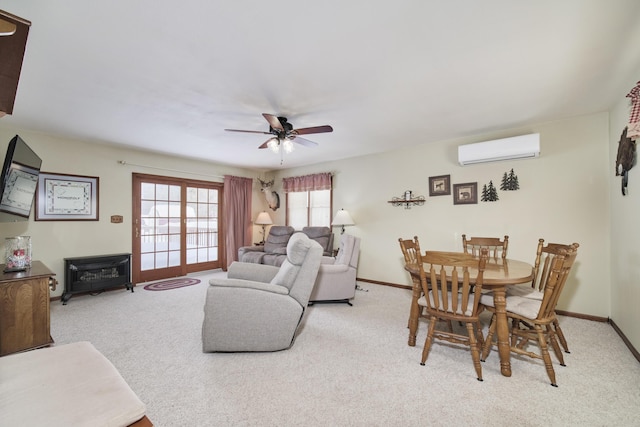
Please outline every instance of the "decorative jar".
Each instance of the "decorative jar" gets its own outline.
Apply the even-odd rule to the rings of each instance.
[[[20,236],[18,237],[6,238],[6,269],[15,271],[27,269],[31,267],[32,252],[31,237],[29,236]]]

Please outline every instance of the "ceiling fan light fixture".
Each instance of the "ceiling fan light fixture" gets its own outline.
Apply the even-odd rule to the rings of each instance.
[[[284,139],[282,143],[282,149],[283,149],[285,153],[290,153],[294,150],[294,146],[292,140],[288,139]]]
[[[224,129],[227,131],[253,133],[270,135],[269,139],[258,147],[260,149],[268,148],[273,152],[281,155],[281,165],[285,154],[291,153],[294,149],[294,142],[309,147],[317,146],[319,144],[298,136],[312,134],[333,132],[333,128],[329,125],[316,126],[294,129],[292,124],[288,122],[287,117],[272,115],[274,114],[262,113],[263,116],[269,124],[269,132],[249,130],[231,129]]]
[[[279,151],[280,146],[279,142],[277,138],[271,138],[267,143],[267,147],[275,153],[278,153]]]

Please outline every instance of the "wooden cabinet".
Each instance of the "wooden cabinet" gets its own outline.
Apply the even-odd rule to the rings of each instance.
[[[45,346],[53,343],[50,333],[50,306],[49,285],[54,282],[53,274],[42,262],[35,261],[30,269],[23,272],[3,273],[4,265],[0,265],[0,356]]]

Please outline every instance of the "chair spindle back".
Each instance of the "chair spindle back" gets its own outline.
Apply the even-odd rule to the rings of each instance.
[[[488,251],[489,258],[498,259],[500,256],[503,260],[507,257],[508,243],[509,236],[505,235],[503,241],[499,238],[489,237],[471,237],[467,239],[466,234],[462,235],[463,250],[465,253],[469,253],[476,257],[479,257],[481,249],[486,248]]]

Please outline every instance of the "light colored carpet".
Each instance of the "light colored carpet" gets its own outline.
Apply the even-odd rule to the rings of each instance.
[[[57,344],[88,340],[111,360],[148,409],[148,417],[158,426],[449,426],[453,425],[500,426],[638,426],[640,422],[640,365],[609,324],[564,317],[559,319],[573,353],[565,355],[566,367],[555,366],[559,389],[551,386],[541,361],[512,356],[513,377],[501,376],[497,353],[493,352],[483,366],[484,383],[476,380],[469,350],[435,343],[425,367],[419,364],[426,331],[425,323],[420,324],[417,347],[407,347],[407,320],[411,291],[360,282],[363,291],[358,291],[353,306],[320,304],[309,307],[298,337],[290,350],[271,353],[205,354],[201,352],[201,328],[205,293],[209,277],[226,275],[221,271],[189,276],[201,279],[201,284],[163,292],[146,292],[139,285],[134,292],[113,291],[94,296],[76,296],[65,305],[53,301],[51,311],[51,333]]]

